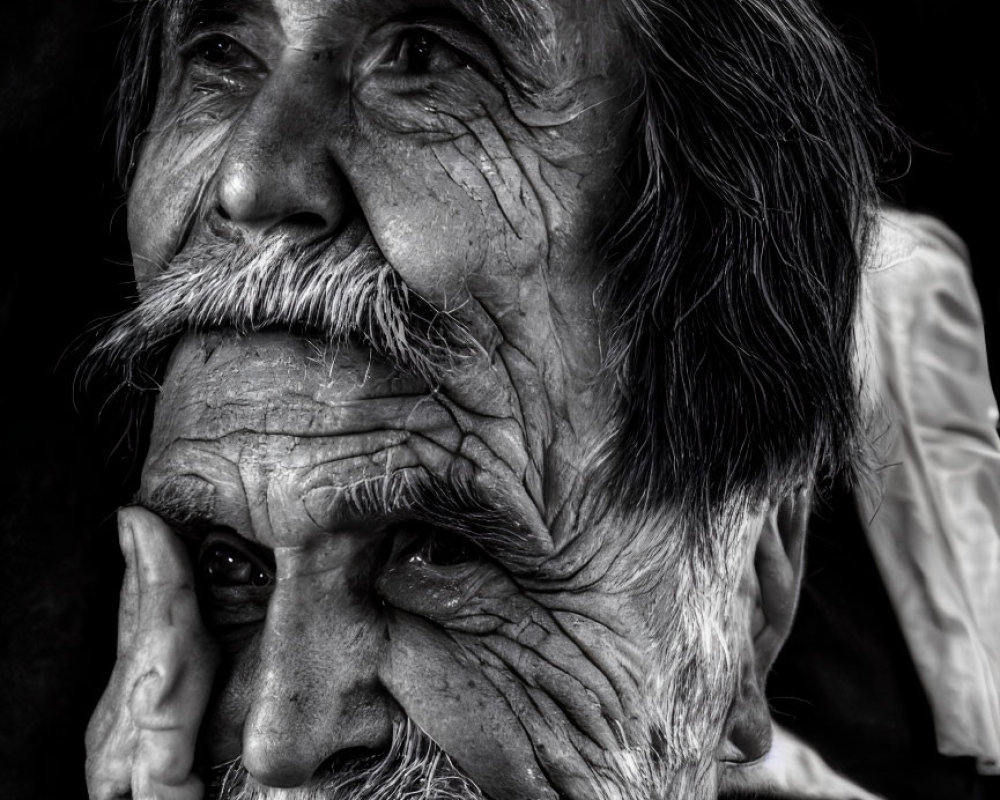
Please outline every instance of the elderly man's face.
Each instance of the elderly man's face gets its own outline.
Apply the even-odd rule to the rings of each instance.
[[[222,645],[224,662],[202,735],[212,764],[240,756],[250,782],[278,788],[311,784],[385,752],[406,719],[420,727],[485,794],[501,799],[616,796],[658,767],[667,773],[712,754],[720,732],[731,671],[707,644],[699,662],[677,587],[687,587],[684,559],[671,557],[670,518],[638,519],[602,491],[600,468],[616,425],[611,392],[601,373],[601,234],[621,197],[616,179],[630,122],[621,34],[603,3],[574,1],[414,3],[404,0],[208,0],[175,3],[165,29],[159,97],[129,199],[129,229],[140,289],[149,294],[165,279],[225,284],[193,319],[219,330],[182,338],[166,372],[140,496],[192,543],[204,618]],[[722,708],[670,711],[668,698],[684,684],[691,694],[723,692]],[[738,576],[720,576],[719,614]],[[689,659],[665,676],[666,652]]]

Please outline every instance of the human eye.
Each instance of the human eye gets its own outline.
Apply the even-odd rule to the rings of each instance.
[[[502,573],[501,567],[469,535],[421,522],[408,521],[398,525],[392,533],[390,554],[376,584],[376,589],[383,602],[389,607],[441,622],[452,620],[456,614],[460,615],[480,586],[491,577]]]
[[[470,57],[445,40],[441,35],[425,28],[411,28],[400,31],[387,49],[378,65],[380,70],[401,75],[421,76],[440,73],[471,66]]]
[[[220,71],[257,73],[265,71],[264,65],[249,49],[228,34],[220,33],[205,33],[199,35],[182,48],[182,53],[187,62],[194,66]]]
[[[416,567],[444,568],[461,566],[482,561],[487,558],[486,554],[467,536],[434,526],[421,523],[411,523],[400,528],[397,532],[394,540],[391,560],[396,564],[404,564]]]
[[[181,46],[178,51],[185,91],[189,104],[189,113],[199,110],[207,111],[219,107],[203,104],[229,100],[240,100],[254,94],[259,88],[268,73],[265,63],[238,37],[226,32],[202,31]]]
[[[354,71],[356,101],[386,127],[401,132],[440,132],[450,135],[452,120],[476,113],[495,92],[499,72],[492,44],[479,30],[464,19],[435,12],[405,19],[391,20],[372,32],[357,53]]]
[[[203,584],[217,591],[246,588],[262,588],[272,585],[274,581],[272,569],[254,555],[249,553],[240,545],[228,540],[217,533],[207,540],[199,557],[199,572]]]
[[[268,552],[228,530],[216,530],[206,535],[198,551],[196,562],[196,580],[203,613],[209,626],[223,638],[240,635],[256,628],[266,616],[266,608],[275,584],[274,557]]]

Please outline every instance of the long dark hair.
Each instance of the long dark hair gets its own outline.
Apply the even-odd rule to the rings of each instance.
[[[849,474],[857,446],[858,393],[852,367],[852,319],[861,269],[877,208],[877,151],[896,139],[846,48],[808,0],[614,0],[631,48],[637,113],[634,145],[622,173],[632,201],[612,230],[605,295],[611,326],[608,361],[620,401],[621,427],[611,462],[618,493],[629,505],[652,508],[666,503],[705,523],[733,498],[762,502],[818,475]],[[120,178],[127,184],[137,140],[153,112],[165,0],[136,0],[122,51],[123,72],[117,98]]]
[[[621,12],[634,49],[638,114],[634,148],[623,175],[635,204],[617,224],[606,290],[613,313],[610,361],[621,403],[623,429],[616,445],[618,490],[628,503],[648,506],[669,503],[704,522],[734,497],[761,502],[821,475],[850,473],[857,442],[858,396],[853,367],[852,320],[861,269],[877,208],[876,153],[896,139],[846,48],[807,0],[622,0]]]

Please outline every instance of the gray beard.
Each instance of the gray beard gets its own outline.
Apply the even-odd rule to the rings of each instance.
[[[384,755],[354,760],[335,770],[316,776],[305,786],[288,789],[279,789],[263,786],[248,773],[239,759],[214,769],[210,777],[208,797],[212,800],[485,800],[483,794],[470,779],[461,774],[444,751],[413,723],[408,720],[405,724],[398,724],[394,727],[392,744]]]

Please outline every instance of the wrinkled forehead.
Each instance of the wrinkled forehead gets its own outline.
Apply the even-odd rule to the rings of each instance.
[[[339,34],[349,34],[352,25],[377,24],[381,19],[433,12],[464,19],[488,36],[502,54],[515,59],[526,69],[547,73],[553,70],[585,69],[589,72],[606,70],[621,54],[624,42],[614,4],[608,0],[164,0],[169,41],[181,39],[202,25],[231,22],[250,17],[268,21],[289,35],[306,27],[322,35],[323,28],[334,41]]]

